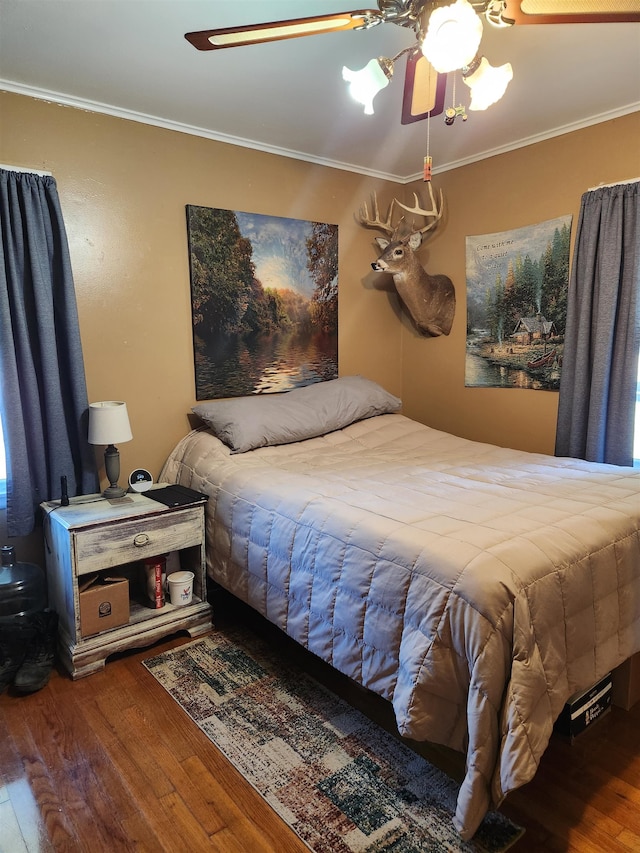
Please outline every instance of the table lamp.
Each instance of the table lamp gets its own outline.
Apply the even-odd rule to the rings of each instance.
[[[120,456],[115,444],[133,440],[125,401],[104,401],[89,404],[89,414],[88,443],[96,445],[106,445],[105,454],[105,471],[110,484],[102,494],[106,499],[123,497],[127,491],[118,485],[118,480],[120,473]]]

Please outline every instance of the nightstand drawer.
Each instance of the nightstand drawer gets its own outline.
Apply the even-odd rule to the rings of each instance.
[[[73,533],[76,574],[80,575],[110,568],[171,551],[201,544],[203,537],[203,515],[201,506],[173,512],[168,512],[153,518],[145,517],[103,524],[98,527],[78,530]]]

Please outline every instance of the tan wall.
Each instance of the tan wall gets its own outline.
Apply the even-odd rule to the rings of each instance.
[[[387,298],[361,285],[371,259],[371,236],[354,222],[354,213],[373,182],[358,175],[136,123],[14,95],[0,94],[3,130],[0,147],[0,162],[51,171],[56,179],[68,235],[77,296],[89,400],[121,399],[127,402],[134,439],[120,446],[123,476],[136,467],[146,467],[156,477],[171,448],[188,429],[187,413],[195,402],[188,257],[185,205],[193,204],[339,224],[339,373],[360,373],[385,385],[392,393],[401,394],[400,328],[389,310]]]
[[[438,175],[433,182],[446,193],[447,219],[420,255],[431,272],[448,273],[456,285],[459,306],[449,338],[421,339],[399,311],[396,298],[380,289],[381,280],[368,272],[373,255],[372,234],[354,223],[354,211],[376,189],[383,204],[395,194],[407,199],[412,189],[354,174],[7,93],[0,93],[0,163],[49,170],[57,180],[70,244],[90,400],[123,399],[128,404],[134,439],[120,447],[123,477],[140,465],[156,475],[172,446],[188,429],[187,413],[195,401],[185,205],[195,204],[339,224],[339,373],[362,373],[403,397],[405,413],[433,426],[476,439],[553,453],[557,392],[464,388],[465,314],[465,236],[514,228],[570,213],[577,217],[581,193],[592,185],[638,176],[639,113]],[[457,131],[472,132],[471,123]]]
[[[444,173],[433,180],[444,192],[447,211],[445,224],[421,252],[422,261],[431,273],[447,273],[456,284],[457,308],[453,329],[448,338],[422,339],[404,322],[402,342],[402,392],[405,414],[437,428],[482,441],[543,453],[554,453],[558,392],[464,387],[466,320],[465,281],[465,237],[509,230],[572,214],[572,248],[582,194],[592,186],[640,177],[640,112]],[[457,130],[472,133],[471,121]],[[405,189],[420,191],[420,184]]]

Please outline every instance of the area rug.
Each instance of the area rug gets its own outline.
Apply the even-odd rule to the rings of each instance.
[[[462,841],[452,823],[458,788],[452,780],[396,738],[285,659],[249,631],[234,629],[200,639],[144,661],[144,665],[216,746],[314,853],[501,853],[513,845],[523,831],[499,813],[490,812],[470,843]]]

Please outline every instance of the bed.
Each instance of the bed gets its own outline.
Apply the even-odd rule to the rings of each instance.
[[[589,687],[640,649],[640,470],[517,451],[467,440],[427,427],[400,414],[400,401],[363,377],[345,377],[283,394],[208,403],[194,408],[205,424],[182,438],[165,464],[160,478],[207,492],[207,566],[210,577],[322,659],[392,704],[401,735],[445,745],[466,754],[465,776],[460,789],[454,822],[463,839],[471,838],[489,807],[498,807],[507,793],[532,779],[564,703],[574,692]]]

